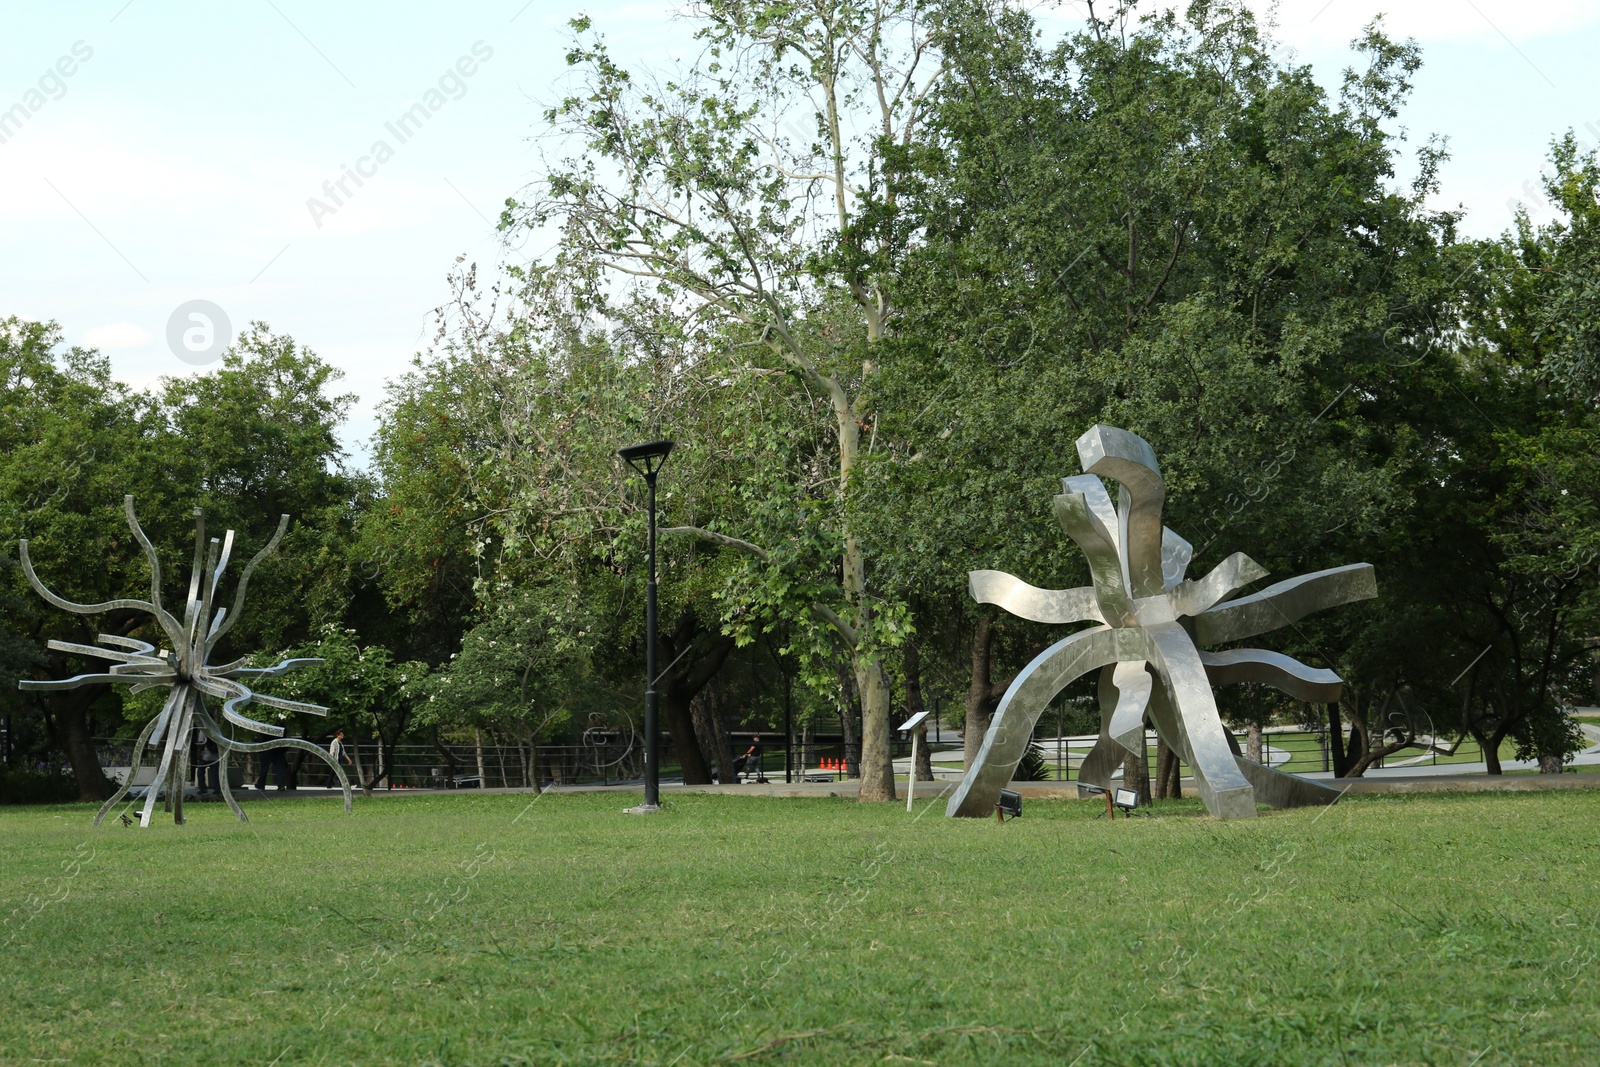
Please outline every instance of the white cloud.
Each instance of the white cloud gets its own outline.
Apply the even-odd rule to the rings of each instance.
[[[1591,0],[1542,0],[1532,5],[1523,0],[1281,0],[1275,5],[1280,40],[1295,47],[1344,46],[1375,16],[1382,14],[1387,32],[1394,38],[1414,37],[1421,43],[1479,41],[1483,42],[1526,41],[1585,28],[1600,21],[1600,7]],[[1264,16],[1272,4],[1267,0],[1251,0],[1251,7]]]
[[[1531,4],[1524,0],[1245,0],[1263,22],[1275,18],[1275,38],[1294,48],[1344,48],[1368,23],[1381,14],[1388,34],[1396,39],[1415,38],[1422,44],[1441,43],[1525,42],[1549,36],[1581,30],[1600,23],[1600,5],[1591,0],[1543,0]],[[1042,21],[1061,22],[1077,27],[1088,13],[1082,0],[1069,0],[1052,11],[1031,5]],[[1136,10],[1141,13],[1187,7],[1188,0],[1144,0]]]
[[[139,348],[149,343],[154,337],[150,332],[132,323],[118,322],[91,328],[83,336],[84,344],[89,347],[106,350]]]

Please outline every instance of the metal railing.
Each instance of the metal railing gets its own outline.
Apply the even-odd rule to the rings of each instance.
[[[392,750],[392,767],[384,763],[389,757],[374,740],[345,738],[345,751],[352,761],[346,769],[353,785],[360,780],[373,781],[377,788],[527,788],[535,785],[628,784],[643,780],[643,749],[638,740],[624,741],[600,736],[588,744],[449,744],[441,746],[403,742]],[[811,762],[802,769],[800,745],[796,745],[790,773],[797,782],[804,772],[845,778],[848,755],[843,744],[811,745]],[[326,779],[326,764],[303,752],[293,752],[285,759],[285,781],[291,785],[321,785]],[[133,739],[99,738],[94,741],[102,766],[112,770],[129,766]],[[252,754],[230,759],[245,783],[278,784],[278,767],[263,768],[263,761]],[[763,743],[759,772],[769,780],[784,780],[785,752],[782,740]],[[663,740],[660,769],[664,782],[681,778],[681,766],[670,740]],[[893,741],[891,755],[899,759],[909,754],[909,742]],[[745,746],[735,737],[735,762]],[[154,755],[147,749],[143,762],[151,764]],[[824,762],[838,769],[822,773]],[[741,768],[752,775],[755,768]]]

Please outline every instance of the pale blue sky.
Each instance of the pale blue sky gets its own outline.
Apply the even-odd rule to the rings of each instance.
[[[346,439],[360,461],[385,379],[401,371],[430,336],[430,310],[447,297],[446,274],[458,253],[488,265],[499,256],[492,224],[502,202],[535,175],[540,111],[564,72],[565,20],[586,10],[627,62],[663,63],[688,53],[688,31],[661,2],[567,4],[564,0],[461,0],[451,4],[237,0],[230,2],[6,0],[0,18],[0,313],[60,321],[70,342],[98,345],[111,356],[117,375],[136,385],[195,370],[174,357],[165,343],[167,318],[185,300],[209,299],[227,311],[235,330],[258,318],[292,335],[346,372],[346,387],[362,397]],[[1390,7],[1390,30],[1420,39],[1427,62],[1403,122],[1418,143],[1429,131],[1450,135],[1454,158],[1444,173],[1444,202],[1467,206],[1469,233],[1494,234],[1510,223],[1508,201],[1535,185],[1550,136],[1571,126],[1592,145],[1600,136],[1600,5],[1596,0],[1389,0],[1286,0],[1277,7],[1281,39],[1331,87],[1349,56],[1345,43],[1374,12]],[[306,204],[382,137],[395,149],[332,213],[314,220]],[[403,145],[383,128],[443,78],[449,101]],[[1047,26],[1075,25],[1077,5],[1046,6]],[[20,103],[33,110],[19,128],[3,124],[3,113]]]

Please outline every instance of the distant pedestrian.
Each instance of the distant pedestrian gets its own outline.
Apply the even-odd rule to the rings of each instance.
[[[208,736],[203,736],[199,761],[196,766],[196,782],[201,796],[205,796],[220,793],[220,752],[214,740]]]
[[[190,763],[194,772],[194,782],[198,795],[202,797],[219,791],[218,778],[219,754],[214,742],[201,729],[195,729],[191,736]]]
[[[269,770],[273,772],[280,792],[287,788],[288,766],[286,754],[281,748],[262,753],[258,760],[259,774],[255,784],[256,789],[264,791],[267,786]]]
[[[328,747],[329,754],[335,764],[342,763],[350,766],[353,762],[347,753],[344,741],[345,731],[340,727],[335,733]],[[330,766],[325,785],[332,787],[339,785],[339,776],[334,768]]]
[[[766,783],[761,767],[763,747],[759,734],[752,737],[752,742],[741,758],[741,771],[747,778],[752,777],[759,783]]]

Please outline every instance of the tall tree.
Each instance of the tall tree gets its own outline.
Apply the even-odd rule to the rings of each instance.
[[[889,691],[882,649],[900,640],[903,613],[873,592],[868,557],[849,504],[871,418],[858,399],[894,314],[893,263],[904,240],[895,223],[898,195],[883,164],[885,153],[917,136],[928,91],[941,74],[918,0],[817,0],[801,4],[749,4],[736,0],[706,0],[692,8],[707,49],[691,69],[647,84],[616,65],[583,18],[572,23],[581,38],[569,55],[584,87],[549,112],[557,129],[581,143],[584,154],[554,166],[534,194],[507,211],[513,226],[557,225],[563,237],[559,255],[525,273],[535,300],[567,295],[587,310],[616,313],[616,283],[636,279],[687,332],[708,347],[743,341],[739,350],[754,368],[781,367],[815,395],[814,415],[830,429],[835,507],[819,515],[803,495],[791,509],[793,526],[820,519],[839,546],[832,593],[808,609],[811,624],[827,625],[849,658],[864,708],[862,800],[894,797],[889,748]],[[739,549],[770,570],[791,554],[780,544],[685,527],[686,532]]]
[[[1168,524],[1196,544],[1195,572],[1241,548],[1274,570],[1315,570],[1398,519],[1406,502],[1394,489],[1417,441],[1391,414],[1444,357],[1430,353],[1453,271],[1453,216],[1425,208],[1442,154],[1425,146],[1415,187],[1391,189],[1397,142],[1387,131],[1420,59],[1373,28],[1357,44],[1365,68],[1348,72],[1340,98],[1331,101],[1305,68],[1282,64],[1243,5],[1215,1],[1128,21],[1094,18],[1059,42],[1044,41],[1026,12],[951,4],[936,41],[951,69],[932,97],[925,135],[896,157],[904,211],[922,237],[905,258],[898,288],[901,316],[870,389],[880,435],[861,499],[874,515],[903,514],[901,525],[865,524],[884,539],[868,541],[887,589],[949,606],[929,620],[966,618],[973,643],[968,732],[980,733],[1009,676],[990,654],[995,625],[965,597],[966,571],[998,567],[1052,588],[1086,584],[1081,562],[1049,514],[1059,477],[1080,472],[1071,441],[1096,421],[1127,427],[1149,439],[1160,456],[1168,490]],[[1325,666],[1342,654],[1308,626],[1284,635],[1291,643],[1323,646]],[[1012,620],[1018,639],[1007,663],[1043,635]]]

